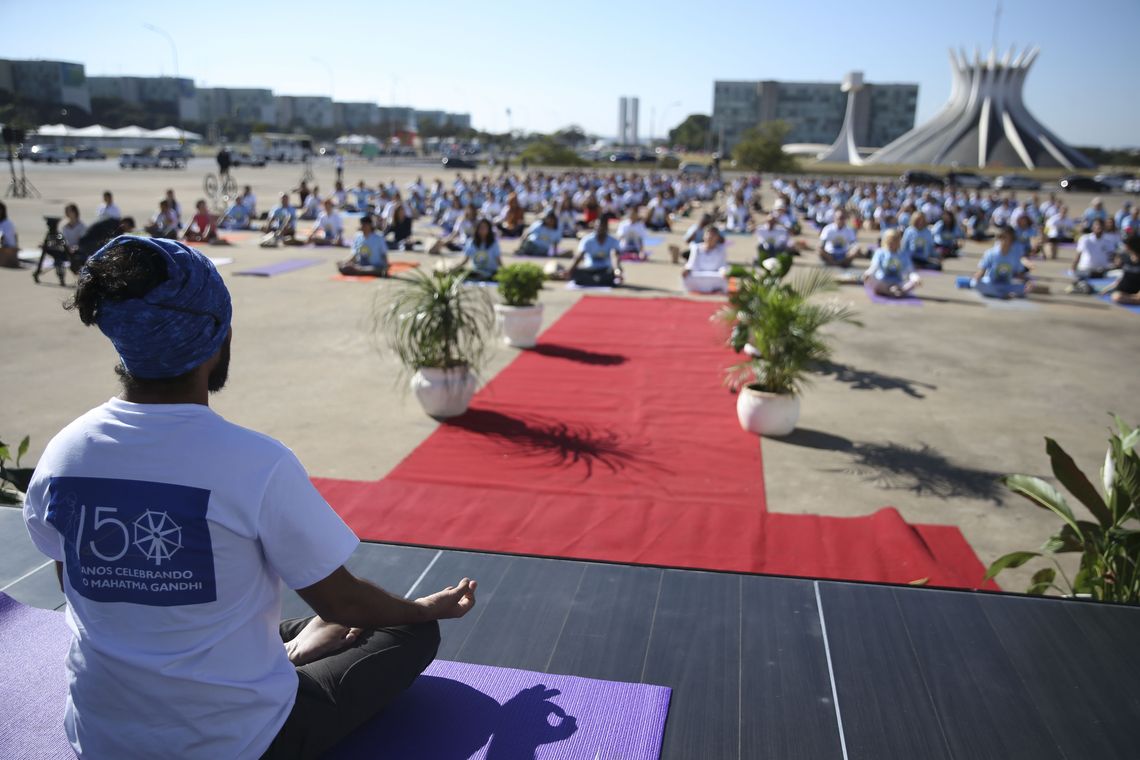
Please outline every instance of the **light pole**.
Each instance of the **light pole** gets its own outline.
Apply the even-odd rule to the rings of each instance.
[[[181,99],[179,75],[178,56],[176,44],[172,36],[165,30],[152,24],[144,23],[143,25],[146,29],[162,36],[166,39],[170,46],[172,54],[174,67],[176,118],[178,122],[178,127],[180,135],[180,145],[185,145],[185,139],[184,132],[181,125]]]
[[[682,105],[681,101],[674,101],[666,106],[663,110],[661,117],[663,120],[667,118],[669,111],[674,108]],[[654,140],[654,136],[656,132],[656,117],[653,120],[653,135],[651,135],[651,147]]]
[[[334,71],[330,65],[323,59],[318,57],[311,57],[312,61],[319,64],[324,67],[328,75],[329,81],[329,94],[330,100],[335,99],[335,76]]]

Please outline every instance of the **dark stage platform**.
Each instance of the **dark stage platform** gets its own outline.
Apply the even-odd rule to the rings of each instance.
[[[395,592],[427,593],[470,575],[480,582],[478,609],[462,620],[444,623],[440,658],[613,680],[654,683],[673,687],[662,757],[671,758],[976,760],[1126,758],[1140,757],[1136,728],[1140,723],[1140,608],[1005,595],[653,568],[364,543],[350,561],[351,570]],[[55,608],[63,603],[52,568],[30,546],[16,509],[0,509],[0,589],[28,605]],[[305,604],[290,593],[284,616],[305,614]]]

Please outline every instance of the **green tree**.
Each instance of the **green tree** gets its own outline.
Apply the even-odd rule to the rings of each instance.
[[[671,145],[678,145],[688,151],[705,150],[711,126],[711,118],[703,114],[691,114],[682,122],[668,133],[668,140]]]
[[[548,137],[542,137],[528,145],[522,152],[520,157],[532,163],[537,164],[555,166],[582,166],[586,163],[571,149]]]
[[[589,141],[589,137],[581,127],[577,125],[571,125],[558,130],[551,135],[553,139],[562,144],[570,147],[575,148]]]
[[[790,172],[798,169],[796,159],[783,150],[783,141],[792,128],[785,122],[776,120],[764,123],[746,131],[733,151],[733,156],[740,167],[757,172]]]

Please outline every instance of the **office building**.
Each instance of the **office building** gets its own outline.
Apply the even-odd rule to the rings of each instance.
[[[714,86],[713,111],[711,128],[714,140],[721,141],[720,150],[727,153],[734,147],[746,130],[770,121],[779,120],[788,123],[792,129],[784,140],[788,143],[807,143],[830,144],[839,136],[849,100],[840,83],[765,81],[715,81]],[[880,147],[913,128],[918,89],[917,84],[865,84],[858,94],[860,103],[853,126],[856,143],[861,147]]]
[[[91,111],[90,94],[84,64],[46,60],[16,60],[0,59],[0,90],[6,90],[23,98],[42,103],[75,106],[85,111]]]
[[[113,99],[144,106],[157,105],[175,113],[180,120],[196,122],[201,120],[198,97],[193,80],[188,78],[119,76],[91,76],[87,78],[92,99]]]
[[[277,126],[284,128],[292,128],[296,127],[309,128],[330,128],[334,126],[334,111],[332,98],[324,96],[301,96],[279,95],[274,98],[276,105]]]
[[[619,108],[617,142],[621,145],[633,146],[639,144],[639,97],[619,97]]]

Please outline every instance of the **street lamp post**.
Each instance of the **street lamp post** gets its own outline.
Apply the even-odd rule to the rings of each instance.
[[[681,101],[674,101],[666,106],[663,110],[661,117],[662,119],[666,119],[669,112],[674,108],[682,105]],[[653,120],[653,132],[656,133],[656,129],[657,125],[655,117]],[[654,138],[651,134],[651,146]]]
[[[165,30],[155,25],[148,23],[142,24],[146,29],[162,36],[166,39],[170,46],[172,54],[174,67],[175,96],[176,114],[177,124],[180,135],[180,144],[185,145],[185,134],[182,128],[180,83],[178,57],[176,44],[172,36]]]

